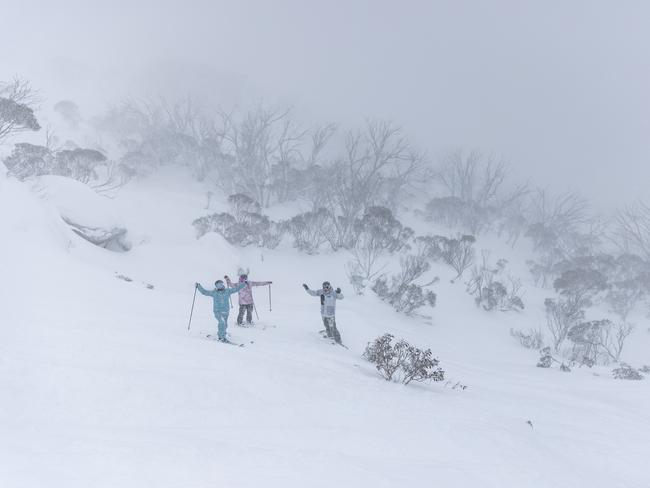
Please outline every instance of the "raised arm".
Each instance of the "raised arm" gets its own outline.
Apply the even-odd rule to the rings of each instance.
[[[205,289],[198,283],[196,283],[196,287],[200,293],[206,296],[213,296],[212,291],[209,291]]]
[[[341,293],[341,289],[339,288],[337,288],[336,291],[336,298],[337,300],[344,299],[344,295]]]
[[[238,292],[246,286],[246,283],[237,283],[239,284],[235,285],[232,287],[227,288],[226,291],[230,295]]]
[[[267,285],[272,284],[272,281],[250,281],[248,282],[250,286],[263,286]]]
[[[302,286],[309,295],[314,296],[318,296],[322,293],[321,292],[320,290],[312,290],[305,284],[302,285]]]
[[[228,275],[225,275],[224,278],[226,282],[226,283],[229,288],[233,286],[233,285]]]

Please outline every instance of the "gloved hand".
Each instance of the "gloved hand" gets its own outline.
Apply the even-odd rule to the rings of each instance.
[[[229,280],[229,279],[228,275],[225,275],[224,278],[225,280]]]
[[[309,287],[305,284],[302,285],[305,290],[309,290]]]
[[[195,288],[198,288],[199,287],[199,283],[197,281],[195,284]]]
[[[336,293],[339,294],[341,293],[341,289],[340,287],[336,289]]]

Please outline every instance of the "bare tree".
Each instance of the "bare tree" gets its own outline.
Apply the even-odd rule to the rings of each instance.
[[[326,170],[328,177],[326,189],[327,205],[336,217],[332,223],[336,233],[336,239],[330,243],[334,249],[351,247],[354,223],[367,207],[378,205],[391,207],[404,196],[404,191],[414,184],[419,171],[423,168],[424,155],[415,150],[403,135],[401,128],[390,122],[373,120],[368,120],[364,131],[350,132],[345,136],[345,154]]]
[[[640,202],[635,205],[626,207],[617,214],[616,221],[616,230],[614,240],[624,252],[640,254],[645,260],[650,260],[650,206],[642,202]]]
[[[457,222],[475,234],[489,228],[498,217],[514,207],[528,192],[527,185],[519,185],[510,189],[506,188],[510,172],[509,168],[506,162],[493,156],[486,156],[476,150],[467,153],[462,150],[457,150],[447,155],[433,172],[432,176],[448,193],[449,203],[456,202],[455,207],[462,206],[453,210],[457,217]]]
[[[270,204],[273,193],[273,174],[276,165],[288,165],[290,161],[300,160],[300,150],[308,131],[301,130],[293,120],[289,109],[267,109],[260,106],[248,112],[239,120],[231,113],[219,112],[220,126],[217,133],[222,142],[222,157],[227,157],[236,168],[233,182],[235,191],[247,194],[266,207]]]

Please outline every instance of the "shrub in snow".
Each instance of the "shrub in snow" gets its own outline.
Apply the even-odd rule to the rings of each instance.
[[[571,359],[577,362],[591,367],[596,364],[606,364],[612,361],[618,361],[627,338],[632,331],[632,327],[624,324],[623,325],[615,324],[607,319],[579,323],[572,326],[568,332],[567,337],[573,344]]]
[[[322,207],[317,210],[303,213],[295,216],[286,223],[286,227],[289,233],[294,239],[293,246],[297,249],[308,254],[313,254],[317,253],[321,245],[327,241],[325,230],[330,224],[330,220],[331,216],[327,210]]]
[[[555,360],[551,354],[551,347],[544,347],[540,352],[541,355],[536,367],[545,368],[550,368]]]
[[[19,143],[14,146],[12,153],[3,161],[8,170],[8,173],[22,181],[29,177],[47,174],[50,172],[54,165],[53,161],[54,157],[49,148],[42,146],[25,143]]]
[[[510,329],[510,335],[516,339],[522,346],[528,349],[540,350],[542,347],[544,342],[543,337],[541,330],[537,329],[531,329],[527,332],[519,331],[521,330]]]
[[[36,131],[40,130],[40,126],[30,105],[33,105],[35,101],[35,95],[28,82],[17,78],[11,82],[7,83],[0,82],[0,142],[11,135],[25,130]]]
[[[507,261],[503,260],[499,260],[495,267],[489,267],[487,260],[487,254],[483,255],[483,265],[472,268],[472,276],[467,283],[467,292],[474,296],[476,305],[487,311],[495,310],[506,311],[518,311],[523,310],[524,306],[522,298],[521,281],[508,276],[502,277]]]
[[[565,372],[571,372],[571,371],[570,367],[563,362],[562,362],[560,366],[560,371]]]
[[[9,174],[23,181],[29,178],[46,175],[54,175],[67,177],[81,182],[88,185],[97,191],[109,191],[120,187],[127,183],[133,175],[121,165],[107,159],[101,152],[91,149],[78,148],[61,150],[54,152],[50,148],[26,143],[19,143],[14,146],[12,153],[3,161],[8,168]]]
[[[460,278],[465,270],[469,268],[474,263],[475,253],[473,246],[475,242],[475,237],[471,235],[462,235],[455,238],[440,238],[440,244],[441,256],[444,262],[454,269],[457,274],[456,278]]]
[[[256,245],[262,247],[274,248],[279,244],[285,231],[282,225],[272,222],[265,216],[258,213],[261,206],[245,195],[235,194],[228,198],[232,213],[217,213],[196,219],[193,223],[199,238],[209,232],[216,232],[220,234],[231,244],[241,246]]]
[[[393,343],[394,336],[390,334],[384,334],[368,344],[363,355],[365,359],[374,364],[379,373],[388,381],[398,381],[408,385],[411,381],[444,381],[444,371],[440,368],[438,359],[433,357],[430,349],[423,350],[411,345],[403,339]]]
[[[612,370],[613,377],[616,379],[635,380],[642,380],[644,377],[638,370],[629,365],[625,363],[621,363],[619,367]]]
[[[400,272],[388,278],[380,277],[374,281],[372,289],[382,300],[388,303],[398,311],[408,315],[412,314],[418,309],[426,305],[434,307],[436,303],[436,294],[426,288],[437,280],[421,285],[414,283],[429,270],[430,266],[422,254],[417,255],[408,255],[400,260]]]

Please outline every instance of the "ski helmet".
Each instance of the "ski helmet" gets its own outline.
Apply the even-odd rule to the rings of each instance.
[[[331,289],[331,285],[329,281],[324,281],[322,284],[322,288],[325,290],[327,290]]]

